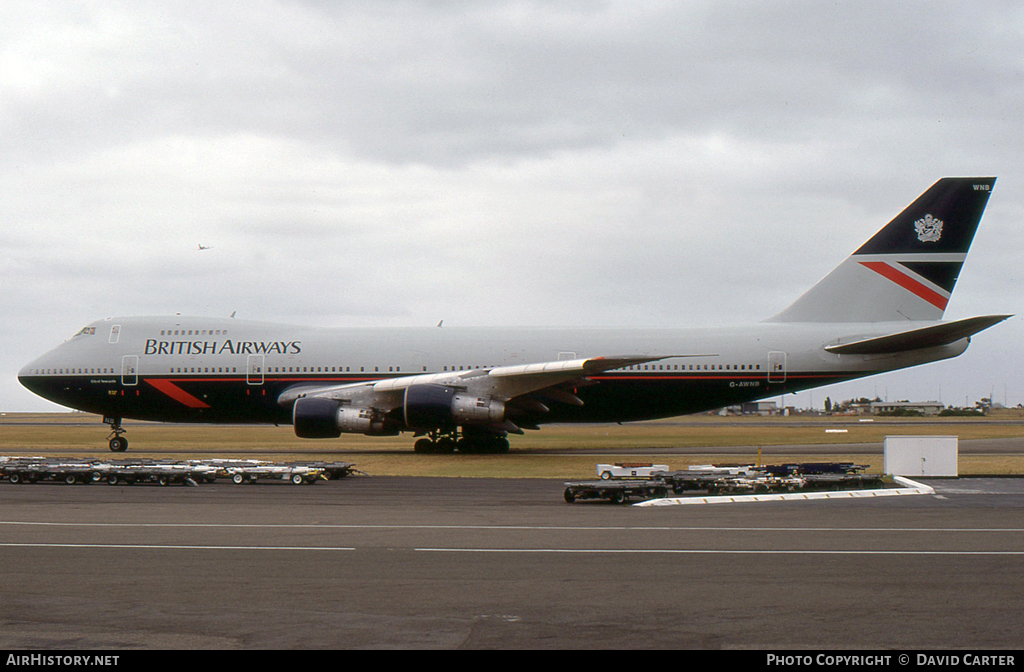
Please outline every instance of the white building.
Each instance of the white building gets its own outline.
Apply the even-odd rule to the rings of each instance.
[[[926,415],[937,415],[946,407],[940,402],[935,401],[917,402],[904,401],[900,402],[883,402],[877,401],[870,404],[872,414],[876,414],[884,412],[890,412],[902,410],[909,411],[916,411]]]

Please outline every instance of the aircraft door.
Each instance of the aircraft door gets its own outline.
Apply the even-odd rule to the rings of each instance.
[[[138,367],[139,357],[135,355],[124,355],[122,361],[122,371],[121,382],[123,386],[135,386],[138,382]]]
[[[768,366],[767,383],[785,383],[787,375],[786,353],[779,351],[773,351],[768,353]]]
[[[264,384],[264,373],[265,355],[248,355],[247,360],[246,374],[247,384],[257,386]]]

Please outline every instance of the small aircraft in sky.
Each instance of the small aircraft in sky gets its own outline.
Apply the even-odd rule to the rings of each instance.
[[[942,318],[995,182],[993,177],[941,178],[830,273],[780,313],[751,326],[704,328],[311,328],[223,318],[171,316],[109,318],[91,323],[63,344],[22,368],[18,379],[29,390],[61,405],[102,415],[111,428],[110,450],[127,450],[122,418],[172,422],[292,424],[298,437],[313,439],[339,438],[344,432],[376,435],[414,434],[416,452],[508,452],[508,437],[550,423],[594,423],[648,420],[705,411],[955,357],[965,351],[973,335],[1011,316],[987,315],[946,322]]]
[[[205,250],[212,249],[212,246],[205,246],[201,244],[198,244],[198,250],[201,250],[199,251]]]

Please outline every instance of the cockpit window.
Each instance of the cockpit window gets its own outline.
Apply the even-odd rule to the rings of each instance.
[[[75,337],[86,335],[93,335],[97,332],[95,327],[85,327],[75,334]]]

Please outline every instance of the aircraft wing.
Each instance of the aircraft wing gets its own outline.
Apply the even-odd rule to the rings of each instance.
[[[914,329],[884,336],[865,339],[849,343],[825,346],[825,350],[831,353],[843,355],[848,354],[887,354],[946,345],[970,336],[1009,318],[1012,315],[991,315],[971,318]]]
[[[614,369],[665,359],[672,356],[627,356],[601,357],[506,366],[483,369],[406,376],[370,382],[333,385],[301,384],[287,389],[278,398],[278,404],[287,405],[302,397],[320,397],[339,401],[360,402],[385,411],[401,406],[405,390],[413,386],[429,384],[452,387],[474,395],[494,397],[503,401]],[[554,391],[553,394],[561,400],[582,404],[573,394]]]

